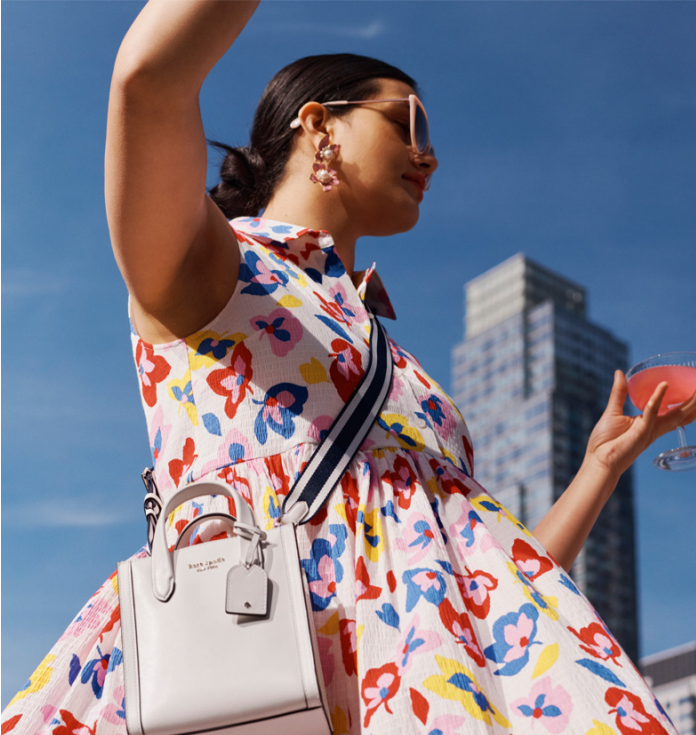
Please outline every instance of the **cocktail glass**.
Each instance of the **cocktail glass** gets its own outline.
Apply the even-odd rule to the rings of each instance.
[[[669,382],[669,387],[661,403],[658,415],[661,415],[689,399],[696,390],[696,352],[672,352],[654,356],[642,361],[635,365],[627,372],[628,390],[631,401],[642,412],[658,384],[664,381]],[[696,446],[688,446],[684,427],[678,427],[682,446],[662,453],[655,458],[655,465],[660,469],[676,471],[696,469]]]

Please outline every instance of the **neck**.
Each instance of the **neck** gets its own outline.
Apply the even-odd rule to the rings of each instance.
[[[261,216],[269,219],[329,232],[333,239],[335,248],[348,274],[352,277],[354,268],[356,243],[359,235],[352,226],[352,220],[344,207],[336,187],[326,193],[317,184],[294,177],[289,177],[278,189]]]

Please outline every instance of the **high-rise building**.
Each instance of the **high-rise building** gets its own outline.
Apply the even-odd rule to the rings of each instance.
[[[465,317],[464,340],[453,349],[452,393],[469,426],[476,452],[474,476],[515,516],[532,530],[573,479],[582,462],[590,432],[607,404],[615,369],[627,370],[628,346],[588,319],[586,289],[519,254],[465,284]],[[629,470],[621,478],[570,572],[633,661],[638,661],[637,604],[632,476]]]
[[[645,657],[640,660],[640,669],[664,709],[681,735],[696,735],[696,640],[690,643]]]

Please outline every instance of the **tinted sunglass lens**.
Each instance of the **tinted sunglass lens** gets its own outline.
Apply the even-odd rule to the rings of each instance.
[[[415,124],[416,148],[421,152],[425,151],[428,139],[428,125],[427,120],[423,111],[419,105],[416,105]]]

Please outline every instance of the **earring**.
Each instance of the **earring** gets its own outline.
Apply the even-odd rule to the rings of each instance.
[[[313,172],[309,177],[312,182],[321,184],[324,192],[330,191],[332,187],[340,184],[336,171],[327,164],[334,160],[340,148],[338,144],[329,145],[330,139],[328,134],[319,142],[319,149],[315,155],[315,161],[313,165]]]

